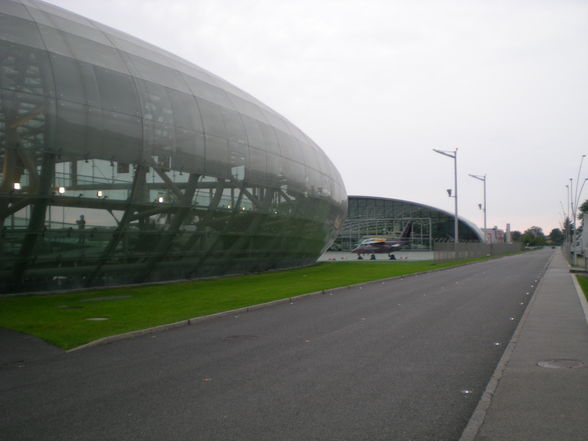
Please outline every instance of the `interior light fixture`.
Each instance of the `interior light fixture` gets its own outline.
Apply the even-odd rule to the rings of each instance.
[[[60,194],[64,194],[65,192],[65,187],[61,186],[59,187],[58,188],[58,193]]]
[[[157,203],[162,203],[164,202],[164,198],[161,196],[159,196],[157,200],[159,202]]]
[[[104,194],[102,190],[98,190],[96,194],[97,196],[97,197],[101,198],[105,195]]]
[[[22,186],[21,188],[21,183],[19,182],[15,182],[13,185],[13,189],[16,190],[21,190]]]

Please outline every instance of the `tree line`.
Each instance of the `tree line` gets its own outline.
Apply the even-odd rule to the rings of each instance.
[[[563,244],[565,236],[561,229],[557,228],[552,229],[548,236],[545,235],[541,227],[533,226],[521,233],[520,231],[512,231],[511,236],[512,240],[522,242],[526,246],[544,246],[548,244],[559,246]]]

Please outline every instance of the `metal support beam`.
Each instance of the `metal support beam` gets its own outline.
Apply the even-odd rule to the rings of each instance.
[[[27,232],[23,241],[13,274],[13,283],[17,286],[21,285],[27,267],[34,258],[34,250],[39,238],[43,235],[45,218],[48,204],[49,189],[53,181],[55,169],[55,154],[51,153],[43,153],[42,158],[42,165],[38,192],[40,196],[33,204]]]

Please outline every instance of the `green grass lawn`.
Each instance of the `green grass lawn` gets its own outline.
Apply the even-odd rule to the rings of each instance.
[[[577,280],[581,287],[588,302],[588,277],[580,275],[576,275]]]
[[[221,278],[210,280],[97,290],[74,293],[37,296],[33,295],[0,298],[0,326],[37,336],[64,349],[69,349],[100,338],[215,313],[326,289],[462,264],[467,261],[450,262],[437,264],[430,261],[415,262],[355,262],[321,263],[309,267],[269,273]],[[85,302],[86,298],[131,296],[127,298]],[[106,317],[107,321],[89,321],[85,319]]]

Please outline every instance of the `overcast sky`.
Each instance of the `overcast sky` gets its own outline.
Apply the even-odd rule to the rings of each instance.
[[[399,198],[427,204],[453,212],[453,202],[445,190],[453,187],[453,160],[432,152],[433,148],[451,150],[458,147],[459,213],[482,227],[483,216],[477,205],[483,200],[483,184],[467,174],[487,174],[488,227],[510,225],[518,231],[537,224],[547,232],[561,225],[570,176],[576,181],[581,154],[588,154],[588,4],[586,0],[474,0],[460,1],[438,0],[101,0],[49,0],[56,4],[155,44],[217,74],[261,100],[306,132],[329,156],[343,176],[348,194]],[[580,178],[588,177],[588,157]],[[581,200],[588,199],[588,186]]]

